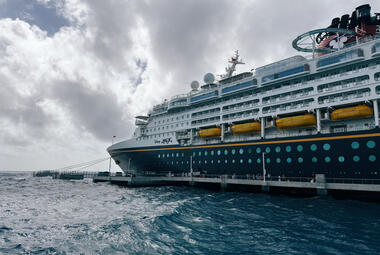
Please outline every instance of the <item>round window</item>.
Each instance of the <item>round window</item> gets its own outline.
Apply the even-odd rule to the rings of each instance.
[[[312,151],[316,151],[317,149],[317,145],[316,144],[312,144],[310,147],[311,152]]]
[[[303,158],[301,157],[298,158],[298,163],[303,163]]]
[[[281,159],[280,158],[276,158],[276,163],[281,163]]]
[[[261,150],[259,146],[256,150],[256,153],[261,153]]]
[[[318,161],[317,157],[313,157],[312,160],[313,163],[317,163]]]
[[[251,164],[252,163],[252,159],[248,159],[248,163]]]
[[[286,152],[291,152],[292,148],[291,150],[291,146],[286,146]]]
[[[331,158],[328,156],[325,157],[325,162],[328,163],[332,162],[331,161]]]
[[[376,143],[373,141],[371,140],[367,142],[367,147],[371,149],[373,149],[375,147]]]
[[[359,147],[359,143],[357,142],[352,142],[351,145],[352,149],[358,149]]]
[[[374,155],[370,155],[369,157],[369,161],[374,162],[376,161],[376,156]]]
[[[240,154],[242,155],[244,153],[244,149],[241,148],[239,151]]]
[[[303,146],[302,145],[298,145],[297,147],[297,151],[300,152],[304,151],[303,150]]]
[[[231,151],[232,155],[235,155],[235,151],[236,153],[235,149],[232,149]]]
[[[327,143],[323,145],[323,149],[327,151],[330,150],[331,147],[330,144]]]
[[[278,153],[281,151],[281,147],[280,146],[276,146],[275,150],[277,154]]]
[[[228,155],[228,150],[226,148],[224,151],[225,156],[226,155]]]
[[[287,163],[291,163],[292,161],[292,160],[289,156],[287,159]]]
[[[338,159],[339,162],[343,163],[345,159],[344,156],[339,156]]]
[[[219,149],[217,152],[218,157],[219,156],[221,155],[221,151]]]
[[[360,157],[356,155],[353,157],[353,161],[355,162],[359,162],[360,161]]]
[[[270,153],[271,150],[270,147],[266,147],[265,151],[266,153]]]
[[[258,165],[259,164],[261,163],[261,159],[259,157],[257,160]]]

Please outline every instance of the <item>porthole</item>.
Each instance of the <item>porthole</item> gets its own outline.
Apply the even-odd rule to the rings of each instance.
[[[281,159],[280,158],[276,158],[276,163],[279,163],[277,164],[281,163]]]
[[[181,156],[184,157],[184,153],[182,153]]]
[[[179,157],[179,153],[176,153],[176,157]]]
[[[227,158],[225,161],[225,164],[229,163],[228,162]]]
[[[369,157],[369,161],[374,162],[376,161],[376,156],[374,155],[370,155]]]
[[[202,152],[200,150],[198,154],[200,157],[202,154]]]
[[[360,157],[356,155],[353,157],[353,161],[355,162],[359,162],[360,161]]]
[[[252,163],[252,159],[250,157],[248,160],[249,165],[250,164]]]
[[[205,151],[204,154],[204,156],[207,156],[208,155],[208,151]]]
[[[210,153],[211,156],[214,156],[214,152],[213,149]]]
[[[316,144],[312,144],[310,147],[311,152],[312,151],[316,151],[317,149],[317,145]]]
[[[169,152],[167,155],[167,158],[171,157],[170,156]]]
[[[373,141],[371,140],[367,142],[367,147],[371,149],[373,149],[375,147],[376,143]]]
[[[298,145],[297,147],[297,151],[300,152],[304,151],[303,150],[303,146],[302,145]]]
[[[233,165],[235,162],[234,158],[232,161]]]
[[[242,164],[243,163],[243,159],[240,159],[240,163]]]
[[[266,153],[270,153],[271,150],[270,147],[266,147],[265,151]]]
[[[332,162],[331,161],[331,158],[328,156],[325,157],[325,162],[328,163]]]
[[[177,160],[176,162],[177,166],[179,163]]]
[[[259,157],[257,160],[258,165],[259,164],[261,163],[261,159]]]
[[[221,150],[218,150],[217,153],[218,156],[222,155],[221,154]]]
[[[226,155],[228,155],[228,150],[226,148],[224,151],[225,156]]]
[[[232,155],[235,155],[235,151],[236,153],[235,149],[232,149],[231,152]]]
[[[199,164],[201,164],[201,161],[199,159]]]
[[[278,153],[281,151],[281,147],[280,146],[276,146],[275,150],[277,154]]]
[[[323,145],[323,149],[326,151],[330,150],[331,147],[330,144],[326,143]]]
[[[249,154],[252,153],[252,148],[248,148],[248,152]]]
[[[317,163],[318,161],[317,157],[312,157],[312,161],[313,163]]]
[[[218,160],[218,164],[220,164],[220,162],[222,161]]]
[[[244,153],[244,149],[241,148],[239,151],[240,154],[242,155]]]
[[[298,158],[298,163],[303,163],[303,158],[301,157]]]
[[[259,146],[256,150],[256,153],[261,153],[261,148]]]
[[[212,160],[209,162],[212,164],[215,162]]]
[[[339,156],[338,159],[339,162],[343,163],[345,159],[344,156]]]
[[[193,152],[193,157],[197,156],[196,155],[196,152]]]
[[[292,161],[292,160],[289,156],[287,159],[287,163],[291,163]]]
[[[175,155],[173,152],[171,156],[174,157]]]
[[[269,163],[271,162],[270,158],[266,158],[266,163],[270,164]]]
[[[291,150],[291,146],[287,145],[289,146],[286,146],[286,150],[285,148],[286,152],[291,152],[292,148]]]
[[[205,160],[204,163],[207,164],[207,160]]]
[[[165,154],[162,154],[162,158],[165,158]]]
[[[354,149],[358,149],[359,147],[359,143],[357,142],[352,142],[351,144],[351,148]]]
[[[159,159],[161,157],[159,153],[158,156]]]

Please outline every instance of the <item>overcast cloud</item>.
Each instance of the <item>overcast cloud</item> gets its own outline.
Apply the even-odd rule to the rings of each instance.
[[[339,1],[271,0],[262,1],[238,0],[231,1],[215,0],[176,1],[172,0],[111,0],[0,0],[0,170],[25,170],[52,169],[107,156],[105,149],[110,144],[112,135],[116,135],[118,140],[129,138],[133,131],[134,115],[144,114],[155,104],[175,94],[188,92],[191,80],[201,80],[206,72],[223,73],[227,58],[238,48],[246,64],[237,71],[244,71],[297,54],[291,47],[291,41],[298,35],[309,30],[328,26],[332,18],[348,13],[361,4],[370,3],[374,12],[380,12],[380,4],[376,1],[365,1],[343,0]],[[106,163],[95,169],[107,168]]]

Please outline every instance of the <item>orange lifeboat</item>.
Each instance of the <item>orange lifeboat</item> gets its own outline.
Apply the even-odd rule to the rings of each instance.
[[[278,129],[286,129],[297,128],[310,127],[315,126],[317,122],[316,120],[316,116],[312,114],[304,114],[306,115],[302,115],[290,117],[281,118],[276,120],[276,125]]]
[[[221,128],[219,127],[215,127],[217,128],[212,128],[199,130],[199,134],[201,138],[205,138],[221,136]]]
[[[261,123],[259,122],[251,122],[249,123],[248,123],[232,125],[232,131],[234,135],[239,134],[255,132],[260,132],[261,130]]]
[[[333,121],[337,121],[354,119],[367,118],[371,117],[374,113],[373,109],[369,106],[365,105],[357,105],[359,106],[350,107],[334,110],[331,114],[331,120]]]

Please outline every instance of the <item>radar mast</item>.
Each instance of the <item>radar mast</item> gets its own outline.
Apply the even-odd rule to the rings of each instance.
[[[244,64],[246,63],[242,62],[242,59],[239,59],[239,53],[237,49],[235,52],[235,56],[231,58],[228,62],[232,64],[231,66],[226,67],[225,72],[226,70],[226,73],[222,75],[220,75],[221,79],[223,79],[228,78],[232,76],[234,71],[236,70],[236,65],[239,64]]]

